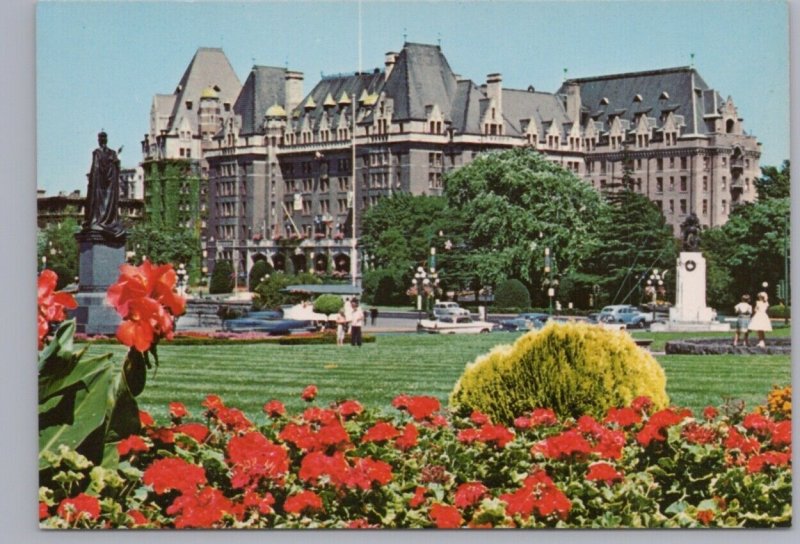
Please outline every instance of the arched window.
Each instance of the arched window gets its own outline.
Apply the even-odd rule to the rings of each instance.
[[[734,128],[734,124],[735,124],[733,119],[729,119],[726,123],[726,133],[733,133]]]

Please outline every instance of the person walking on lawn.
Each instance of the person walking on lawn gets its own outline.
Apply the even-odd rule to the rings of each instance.
[[[754,313],[748,327],[750,331],[757,331],[759,341],[757,345],[761,348],[765,348],[765,332],[772,331],[771,321],[768,316],[767,312],[769,305],[768,300],[768,296],[766,292],[760,292],[757,296]]]
[[[749,325],[753,309],[750,303],[750,295],[742,295],[741,301],[733,308],[737,317],[735,334],[733,342],[734,347],[738,345],[740,338],[742,339],[745,346],[749,346]]]
[[[354,298],[351,301],[352,310],[350,315],[351,325],[350,329],[351,333],[351,345],[361,347],[362,343],[362,329],[364,325],[365,316],[363,311],[359,306],[358,299]]]

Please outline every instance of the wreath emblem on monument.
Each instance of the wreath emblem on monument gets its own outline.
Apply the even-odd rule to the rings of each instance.
[[[690,272],[694,270],[697,266],[695,261],[693,260],[688,260],[685,264],[685,266],[686,270]]]

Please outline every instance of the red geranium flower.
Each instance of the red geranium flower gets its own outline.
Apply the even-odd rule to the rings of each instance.
[[[313,401],[316,397],[318,393],[318,388],[314,385],[309,385],[302,391],[301,398],[306,401],[309,402]]]
[[[461,509],[475,505],[489,492],[488,488],[480,482],[467,482],[458,487],[455,493],[455,498],[454,502],[455,506]]]
[[[369,429],[367,431],[362,438],[362,443],[373,442],[381,442],[393,439],[399,436],[400,433],[394,426],[387,422],[379,421]]]
[[[696,423],[691,423],[686,425],[681,434],[689,443],[696,444],[710,444],[715,442],[718,438],[717,433],[714,429],[702,426]]]
[[[333,410],[320,408],[313,406],[306,409],[303,413],[303,419],[309,422],[316,422],[326,424],[330,424],[338,421],[338,414]]]
[[[469,428],[461,430],[458,434],[457,438],[460,442],[464,443],[469,444],[479,439],[480,435],[480,430],[473,428]]]
[[[223,425],[229,429],[239,432],[248,431],[254,427],[253,423],[250,421],[242,411],[236,408],[232,408],[222,407],[217,411],[216,416]]]
[[[373,529],[380,527],[377,525],[369,524],[368,520],[364,518],[360,518],[351,521],[347,523],[346,528],[349,529]]]
[[[314,433],[309,425],[300,425],[293,423],[288,423],[282,430],[279,435],[280,440],[294,444],[299,449],[310,451],[319,448],[316,433]]]
[[[557,416],[553,410],[546,408],[538,408],[533,410],[530,419],[531,426],[535,427],[542,426],[549,426],[556,425],[558,422]]]
[[[431,507],[429,515],[431,520],[436,524],[437,528],[443,529],[460,528],[464,521],[457,508],[453,506],[436,503]]]
[[[646,412],[654,405],[650,397],[644,396],[639,396],[634,399],[631,404],[631,408],[639,412]]]
[[[315,437],[317,447],[324,449],[329,447],[344,448],[351,446],[350,437],[346,430],[343,426],[340,421],[336,420],[335,421],[321,425]]]
[[[165,444],[174,444],[174,433],[172,429],[160,427],[158,428],[153,428],[147,429],[147,436],[152,440],[161,442]]]
[[[132,520],[131,526],[140,526],[149,524],[149,521],[143,513],[138,510],[128,510],[127,514]]]
[[[718,415],[718,411],[715,407],[711,406],[707,406],[703,411],[703,417],[709,421],[715,419]]]
[[[415,420],[420,421],[429,417],[435,412],[439,411],[441,406],[439,400],[433,397],[427,396],[416,396],[412,397],[404,395],[400,395],[393,400],[392,404],[395,408],[407,410]]]
[[[790,446],[792,442],[792,420],[784,420],[775,424],[772,430],[772,435],[770,440],[773,445],[777,447]]]
[[[49,517],[49,509],[47,504],[43,502],[39,502],[39,519],[40,521]]]
[[[232,502],[218,489],[211,487],[206,487],[197,493],[185,494],[177,497],[167,509],[167,513],[171,515],[177,515],[174,523],[176,528],[210,528],[220,522],[225,514],[234,514],[236,509]]]
[[[197,487],[207,482],[203,467],[192,464],[179,458],[163,458],[155,461],[144,471],[143,482],[152,487],[157,494],[163,494],[171,490],[177,490],[184,494],[193,494]]]
[[[575,456],[583,457],[587,455],[593,450],[589,443],[578,431],[573,429],[565,432],[561,434],[550,437],[534,445],[531,449],[532,454],[541,453],[547,457],[553,459],[560,459]]]
[[[190,436],[196,441],[201,443],[205,441],[209,433],[209,429],[205,425],[198,423],[187,423],[185,424],[178,425],[174,428],[174,432],[181,433]]]
[[[502,425],[484,424],[479,430],[479,440],[485,443],[494,443],[500,448],[504,448],[508,443],[514,440],[515,436],[509,429]]]
[[[395,446],[402,450],[407,450],[417,445],[417,443],[419,432],[416,426],[412,423],[408,423],[404,428],[401,435],[395,440]]]
[[[424,503],[425,499],[424,494],[425,496],[426,488],[418,485],[415,489],[414,495],[409,501],[409,505],[412,508],[417,508]]]
[[[770,451],[756,455],[750,458],[747,465],[747,469],[749,473],[754,473],[761,472],[765,467],[770,466],[779,467],[788,466],[791,460],[791,454],[787,452],[781,452]]]
[[[757,453],[760,449],[760,442],[755,438],[746,438],[739,433],[734,427],[731,427],[723,444],[729,450],[736,449],[740,450],[743,454]]]
[[[637,435],[637,441],[644,447],[649,446],[653,441],[662,442],[666,440],[666,436],[661,432],[668,427],[678,424],[686,418],[691,416],[691,411],[687,410],[682,410],[678,411],[668,408],[655,413],[650,418]]]
[[[531,514],[536,513],[542,517],[546,517],[555,514],[565,520],[571,509],[571,503],[564,493],[558,489],[544,471],[538,471],[525,479],[523,487],[515,492],[502,495],[498,498],[507,503],[506,512],[512,516],[519,513],[526,520]]]
[[[302,491],[287,498],[284,504],[285,513],[297,515],[305,511],[306,512],[324,512],[322,500],[317,494],[311,491]]]
[[[513,422],[515,428],[521,430],[529,429],[532,425],[532,419],[528,417],[524,416],[520,416],[515,418]]]
[[[251,432],[242,436],[233,437],[229,442],[226,450],[228,462],[232,467],[231,486],[235,488],[242,488],[258,483],[264,478],[280,482],[289,469],[288,454],[284,448],[272,442],[259,432]]]
[[[358,401],[352,400],[347,400],[338,405],[337,410],[341,417],[346,418],[357,415],[363,412],[363,407]]]
[[[263,405],[263,410],[269,417],[274,418],[280,417],[286,413],[285,406],[280,401],[276,400],[272,400]]]
[[[55,291],[58,277],[54,271],[46,269],[42,271],[38,278],[37,300],[38,304],[38,332],[39,350],[43,346],[43,341],[47,334],[50,322],[57,321],[63,321],[66,317],[64,309],[73,309],[78,306],[73,296],[67,293],[59,292]]]
[[[470,415],[470,421],[477,425],[483,425],[491,422],[488,416],[476,410]]]
[[[201,404],[201,406],[205,407],[210,412],[214,413],[225,406],[221,398],[217,395],[209,394]]]
[[[577,420],[576,425],[577,430],[584,434],[591,435],[596,437],[601,435],[606,429],[592,417],[588,415],[583,415]]]
[[[714,510],[699,510],[696,514],[697,520],[704,525],[709,525],[713,521],[714,517]]]
[[[641,412],[629,407],[625,408],[610,408],[603,423],[609,424],[610,423],[618,425],[620,427],[628,427],[640,423],[642,419]]]
[[[74,523],[82,519],[94,520],[98,518],[100,514],[100,504],[97,498],[80,492],[76,497],[63,499],[57,509],[57,515],[69,523]]]
[[[127,438],[120,441],[117,446],[118,453],[121,457],[127,455],[131,452],[135,453],[148,451],[149,447],[139,435],[132,435]]]
[[[760,414],[753,413],[745,416],[742,425],[747,430],[761,436],[766,436],[771,431],[773,424],[769,419]]]
[[[614,482],[623,480],[623,475],[618,472],[612,465],[604,462],[598,462],[590,466],[585,479],[592,481],[603,481],[609,486]]]
[[[141,426],[146,427],[154,425],[154,420],[149,413],[145,411],[139,410],[139,418]]]
[[[335,486],[343,486],[347,483],[349,467],[343,453],[339,451],[330,456],[318,451],[313,451],[303,457],[298,475],[300,479],[313,485],[318,485],[321,477],[327,476],[331,484]]]
[[[184,404],[179,402],[169,402],[169,409],[170,415],[174,418],[179,419],[190,415]]]
[[[262,496],[251,490],[246,490],[243,498],[242,503],[245,508],[250,509],[257,509],[259,513],[266,515],[272,513],[275,500],[271,493],[267,492]]]
[[[347,480],[348,486],[365,490],[370,489],[373,484],[384,485],[388,484],[392,479],[391,465],[387,463],[369,458],[355,458],[353,466],[349,471]]]
[[[593,447],[593,452],[599,454],[601,458],[608,459],[620,459],[622,456],[622,451],[626,443],[625,435],[622,431],[612,430],[605,430]]]

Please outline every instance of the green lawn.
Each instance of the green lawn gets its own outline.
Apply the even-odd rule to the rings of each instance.
[[[654,340],[649,349],[655,352],[664,351],[664,347],[667,341],[689,338],[718,338],[729,339],[732,343],[734,332],[687,333],[683,332],[658,332],[654,333],[647,331],[632,331],[633,338],[645,338]],[[768,334],[768,338],[773,337],[786,337],[791,336],[791,327],[773,322],[774,330]],[[752,332],[750,340],[754,345],[757,340],[756,334]]]
[[[361,348],[325,346],[236,345],[230,346],[176,346],[162,345],[159,349],[161,364],[155,376],[150,372],[146,389],[139,399],[141,407],[160,417],[166,417],[168,401],[181,401],[197,414],[201,411],[200,404],[207,394],[219,394],[227,404],[243,409],[251,417],[260,417],[262,404],[274,398],[283,401],[291,411],[297,411],[304,403],[298,398],[302,388],[313,383],[319,387],[319,400],[324,404],[337,399],[356,398],[368,407],[389,408],[392,398],[401,393],[434,395],[444,402],[465,365],[497,344],[513,342],[517,334],[496,333],[488,335],[441,336],[408,334],[379,336],[375,344],[366,344]],[[668,376],[667,389],[673,403],[698,411],[708,404],[720,405],[725,397],[742,398],[750,408],[762,402],[773,384],[785,385],[791,382],[791,362],[789,356],[657,356]],[[113,350],[120,360],[124,350],[119,346],[98,345],[91,347],[90,353],[101,353]]]

